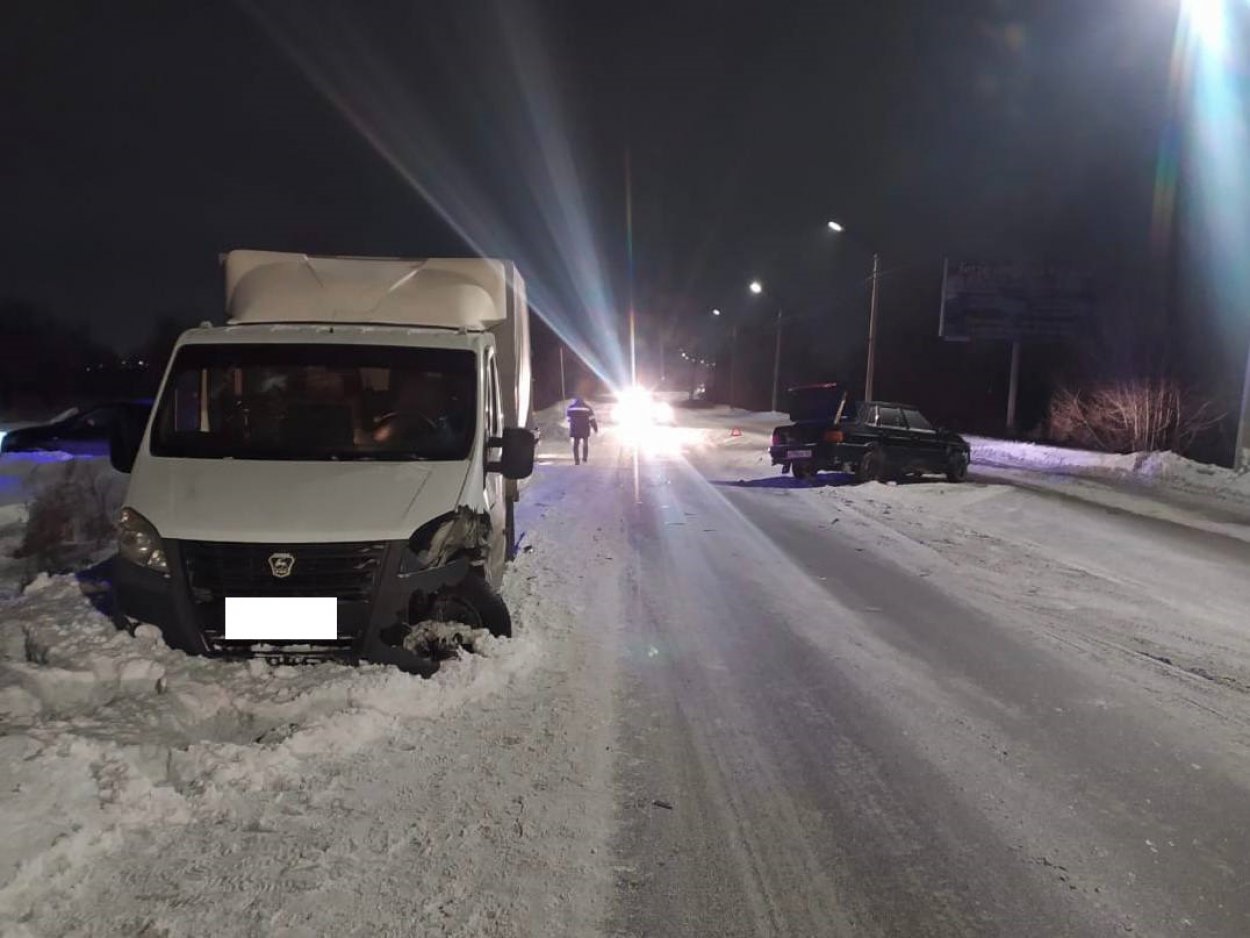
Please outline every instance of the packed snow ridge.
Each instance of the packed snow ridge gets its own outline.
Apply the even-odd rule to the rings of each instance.
[[[980,437],[967,437],[972,449],[973,464],[1027,469],[1056,474],[1066,474],[1125,481],[1132,481],[1213,496],[1229,500],[1250,502],[1250,474],[1191,460],[1171,452],[1143,452],[1128,454],[1112,454]]]

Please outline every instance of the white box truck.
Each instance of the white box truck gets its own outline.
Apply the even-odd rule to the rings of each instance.
[[[512,623],[497,590],[515,540],[511,519],[519,481],[533,472],[534,436],[530,429],[530,348],[524,282],[512,262],[487,259],[365,259],[235,250],[225,255],[227,326],[190,329],[177,342],[150,418],[144,426],[119,426],[113,440],[112,462],[131,477],[121,518],[114,586],[118,623],[158,625],[170,646],[203,655],[262,654],[280,658],[333,656],[392,663],[416,673],[431,673],[438,666],[414,642],[417,624],[432,621],[460,622],[508,636]]]

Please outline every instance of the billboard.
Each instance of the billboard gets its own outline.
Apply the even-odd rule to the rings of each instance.
[[[1093,285],[1089,275],[1074,270],[1041,264],[958,262],[948,260],[945,265],[939,336],[948,340],[963,341],[978,339],[1011,340],[1053,340],[1081,334],[1088,323],[1093,305]]]

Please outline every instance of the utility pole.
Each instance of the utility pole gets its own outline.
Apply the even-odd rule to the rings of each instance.
[[[1250,467],[1250,351],[1248,351],[1247,361],[1244,379],[1240,413],[1236,443],[1236,451],[1234,457],[1234,468],[1239,471],[1243,471]]]
[[[1016,432],[1016,409],[1018,389],[1021,351],[1021,342],[1019,338],[1013,340],[1012,349],[1007,408],[1007,420],[1006,425],[1008,433],[1013,437]]]
[[[567,400],[565,377],[565,365],[564,346],[560,344],[559,351],[560,383],[561,391],[561,400]]]
[[[731,349],[730,374],[729,403],[731,410],[735,408],[736,398],[737,342],[737,327],[736,323],[731,326]]]
[[[866,378],[864,400],[869,401],[873,400],[877,324],[879,269],[879,254],[874,252],[873,257],[871,280],[870,320],[869,325]]]
[[[778,310],[776,322],[776,338],[774,362],[774,373],[773,380],[771,410],[777,412],[779,382],[779,375],[782,339],[782,320],[783,314],[781,310]]]
[[[634,288],[635,266],[632,227],[632,179],[629,150],[625,154],[626,223],[628,270],[628,305],[630,358],[630,375],[631,387],[637,387],[636,357],[636,318],[634,304]]]

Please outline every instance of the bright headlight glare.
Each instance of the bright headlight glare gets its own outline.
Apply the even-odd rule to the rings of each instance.
[[[614,422],[630,431],[650,426],[655,422],[654,401],[651,393],[644,388],[635,386],[619,391],[613,412]]]
[[[130,508],[124,508],[119,516],[118,527],[118,548],[120,556],[129,562],[167,575],[169,571],[168,563],[161,539],[154,526],[139,513]]]

